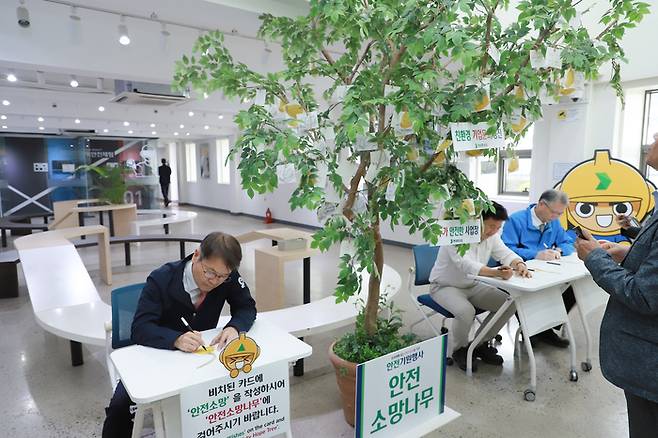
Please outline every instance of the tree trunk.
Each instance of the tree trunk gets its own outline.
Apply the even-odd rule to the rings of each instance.
[[[377,319],[379,307],[380,287],[384,261],[382,236],[381,238],[378,215],[376,221],[372,226],[372,230],[375,241],[374,260],[377,272],[373,272],[370,276],[367,302],[365,312],[365,327],[366,333],[370,336],[375,335],[377,330]]]

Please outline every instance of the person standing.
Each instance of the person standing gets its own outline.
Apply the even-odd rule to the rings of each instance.
[[[583,260],[593,279],[610,296],[600,329],[600,360],[602,373],[607,380],[624,391],[627,404],[630,438],[656,438],[658,431],[658,214],[654,214],[642,227],[631,246],[608,242],[598,243],[587,230],[583,230],[583,238],[578,238],[575,245],[579,258]],[[658,169],[658,132],[647,155],[647,164],[654,169]],[[658,192],[654,192],[654,198],[658,200]]]
[[[161,161],[162,165],[158,169],[159,181],[164,201],[165,207],[169,205],[170,201],[168,197],[171,173],[171,169],[168,165],[166,159],[163,158]]]

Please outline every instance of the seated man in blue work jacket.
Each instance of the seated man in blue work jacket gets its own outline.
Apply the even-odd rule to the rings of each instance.
[[[503,229],[502,239],[506,246],[511,249],[525,260],[535,259],[558,262],[561,256],[567,256],[574,252],[573,242],[561,225],[559,219],[568,205],[568,196],[563,192],[551,189],[542,193],[537,204],[531,204],[527,209],[516,212],[510,216]],[[553,329],[549,329],[532,337],[533,342],[541,341],[562,348],[568,347],[569,341],[557,335]],[[563,294],[563,298],[567,312],[575,305],[575,299],[572,288],[570,286]]]
[[[180,261],[168,263],[151,272],[142,291],[132,325],[132,340],[138,344],[156,348],[193,352],[202,347],[203,341],[199,331],[216,328],[220,314],[225,302],[229,302],[232,318],[224,328],[211,342],[219,350],[229,342],[250,329],[256,317],[256,307],[248,287],[237,271],[242,257],[241,245],[233,236],[220,232],[213,232],[206,236],[197,250],[191,255]],[[123,385],[120,381],[107,409],[102,438],[129,438],[132,432],[134,415],[130,411],[132,402]],[[188,331],[181,321],[182,316],[195,331]]]

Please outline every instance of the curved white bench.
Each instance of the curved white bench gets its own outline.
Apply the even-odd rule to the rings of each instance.
[[[198,216],[196,212],[181,210],[157,209],[141,209],[136,211],[138,217],[132,224],[132,233],[139,236],[142,228],[156,226],[167,226],[173,224],[189,222],[190,226],[189,232],[192,233],[194,228],[193,223],[194,219]],[[140,219],[140,217],[145,217],[148,216],[157,216],[149,219]]]
[[[46,232],[22,237],[16,240],[15,244],[19,254],[33,309],[37,322],[44,330],[71,341],[72,362],[74,366],[83,364],[81,343],[103,346],[107,346],[107,322],[111,321],[111,307],[102,300],[76,248],[68,239],[84,235],[90,235],[102,229],[107,237],[107,229],[101,226],[87,226]],[[358,313],[356,301],[367,297],[369,274],[363,273],[362,287],[359,293],[346,302],[337,304],[333,295],[305,304],[272,311],[258,313],[257,318],[265,320],[296,336],[301,337],[324,332],[353,323]],[[382,291],[388,301],[401,289],[401,276],[393,269],[385,264],[382,277]],[[109,259],[109,248],[106,255]]]

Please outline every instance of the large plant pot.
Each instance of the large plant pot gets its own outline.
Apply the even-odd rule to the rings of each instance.
[[[336,355],[333,350],[335,342],[330,345],[329,352],[329,357],[331,362],[335,369],[337,382],[342,400],[344,416],[346,421],[349,425],[354,426],[355,420],[355,405],[356,383],[356,369],[358,364],[346,361]]]

